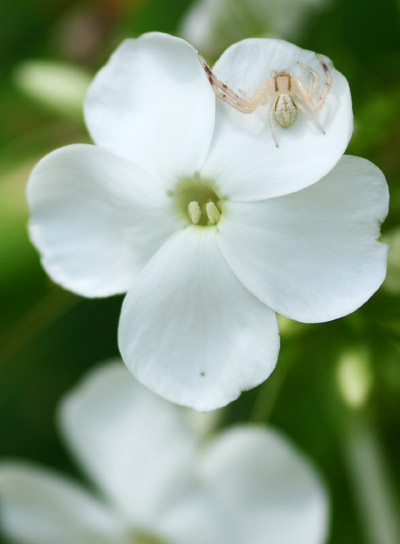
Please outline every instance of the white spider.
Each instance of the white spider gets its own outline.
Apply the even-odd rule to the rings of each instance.
[[[258,106],[270,104],[268,116],[271,133],[276,146],[278,147],[274,124],[274,119],[284,128],[290,127],[297,118],[297,108],[325,134],[324,130],[312,114],[322,107],[326,99],[332,80],[329,70],[321,56],[316,54],[324,69],[326,76],[326,81],[320,97],[316,103],[312,101],[318,90],[320,79],[319,75],[310,67],[300,62],[297,63],[310,72],[311,86],[309,90],[302,80],[287,70],[278,72],[272,71],[269,78],[263,79],[252,96],[247,95],[244,91],[238,90],[245,98],[237,94],[225,84],[217,79],[207,64],[204,58],[199,54],[199,58],[216,95],[228,104],[243,113],[252,113]]]

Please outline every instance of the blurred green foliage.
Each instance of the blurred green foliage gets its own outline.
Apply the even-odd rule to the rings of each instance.
[[[40,5],[32,0],[0,3],[0,50],[2,58],[0,92],[0,371],[0,456],[24,457],[72,472],[76,471],[61,444],[55,428],[54,409],[59,397],[89,368],[101,360],[118,353],[116,335],[121,299],[83,300],[59,289],[46,277],[26,234],[27,210],[23,191],[31,168],[40,157],[54,148],[71,143],[88,141],[79,103],[87,77],[105,62],[110,53],[123,38],[154,30],[177,33],[180,22],[191,1],[183,0],[168,2],[157,0],[81,2],[41,0]],[[400,29],[399,4],[396,0],[332,0],[307,16],[296,44],[328,55],[349,80],[354,102],[355,130],[348,152],[371,159],[387,176],[391,194],[391,211],[382,231],[392,241],[390,279],[368,303],[347,318],[320,325],[299,325],[283,320],[281,353],[276,371],[266,383],[243,396],[223,412],[223,423],[252,420],[267,421],[282,428],[316,461],[332,495],[332,517],[331,544],[373,544],[371,533],[365,526],[365,510],[359,500],[354,464],[349,463],[349,448],[358,428],[370,430],[384,461],[384,470],[391,487],[392,505],[400,505],[400,249],[394,233],[400,218]],[[57,71],[66,68],[72,79],[79,73],[81,90],[68,96],[59,108],[26,77],[33,60],[39,68],[54,66]],[[344,376],[356,376],[367,368],[368,383],[360,406],[351,406],[341,385]],[[273,28],[262,28],[255,18],[243,21],[243,36],[276,34]],[[351,354],[367,359],[343,370],[343,360]],[[390,535],[381,543],[390,544]]]

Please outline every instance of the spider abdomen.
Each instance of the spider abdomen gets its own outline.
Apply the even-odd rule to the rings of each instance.
[[[293,100],[289,94],[284,93],[279,95],[276,101],[275,106],[274,116],[276,120],[282,127],[287,128],[293,124],[296,119],[297,115],[297,108]]]

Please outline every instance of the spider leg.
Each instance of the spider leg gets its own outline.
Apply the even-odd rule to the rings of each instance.
[[[318,74],[309,66],[299,61],[298,62],[297,64],[308,70],[310,74],[313,78],[312,85],[309,91],[309,96],[311,100],[315,95],[318,89],[320,78]]]
[[[271,100],[271,102],[268,113],[268,117],[269,125],[272,137],[277,148],[279,147],[278,141],[276,136],[274,118],[274,114],[275,100]]]
[[[271,83],[268,79],[264,79],[251,97],[245,90],[239,89],[238,92],[251,104],[261,105],[266,105],[270,97],[274,94],[272,89],[269,89]]]
[[[301,79],[296,77],[293,78],[293,82],[296,88],[296,91],[300,96],[306,104],[309,109],[313,112],[318,111],[323,105],[325,101],[330,87],[332,82],[332,78],[328,68],[323,59],[320,55],[316,54],[317,57],[320,61],[324,69],[326,76],[326,81],[324,87],[320,96],[316,104],[311,101],[313,97],[307,89]]]
[[[254,110],[256,106],[252,108],[251,104],[237,94],[224,83],[217,79],[207,64],[204,58],[199,54],[199,59],[206,73],[210,83],[216,95],[224,101],[236,109],[244,113],[250,113]]]
[[[259,105],[266,105],[269,98],[275,96],[274,81],[272,78],[266,78],[260,83],[252,96],[249,101],[251,104],[255,104],[255,108]]]
[[[305,114],[309,121],[311,121],[324,135],[325,131],[320,124],[317,119],[314,118],[312,114],[309,110],[306,105],[302,104],[299,100],[292,97],[292,99],[298,109]]]
[[[248,104],[244,99],[240,99],[243,101],[239,107],[238,102],[237,100],[232,98],[224,92],[219,89],[220,88],[213,87],[213,89],[216,95],[217,96],[226,103],[242,113],[246,113],[248,114],[253,112],[255,108],[252,108],[250,104]]]
[[[242,96],[244,98],[248,101],[250,101],[252,97],[245,91],[241,89],[238,90],[238,91]]]
[[[204,58],[199,53],[199,59],[206,73],[210,83],[214,90],[217,96],[236,109],[244,113],[251,113],[261,104],[265,104],[265,97],[266,93],[271,93],[270,89],[272,80],[270,81],[271,78],[267,78],[260,83],[252,97],[243,91],[239,91],[246,97],[244,99],[236,93],[224,83],[217,79],[207,64]]]
[[[317,57],[320,61],[324,69],[326,77],[326,81],[323,90],[319,99],[316,105],[317,108],[320,109],[325,101],[327,95],[330,87],[332,83],[332,78],[329,70],[327,66],[322,57],[318,54],[316,54]]]

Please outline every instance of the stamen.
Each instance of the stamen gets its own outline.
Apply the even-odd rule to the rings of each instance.
[[[188,205],[188,214],[190,219],[192,223],[196,225],[199,221],[201,217],[201,210],[199,205],[197,201],[191,201]]]
[[[179,179],[175,187],[167,195],[174,200],[176,210],[187,223],[200,227],[215,226],[219,221],[224,207],[223,200],[215,190],[213,181],[206,178],[202,178],[197,173],[192,177]]]
[[[220,212],[214,202],[211,201],[206,204],[206,214],[210,225],[214,225],[214,224],[218,223],[219,220],[221,215]]]

